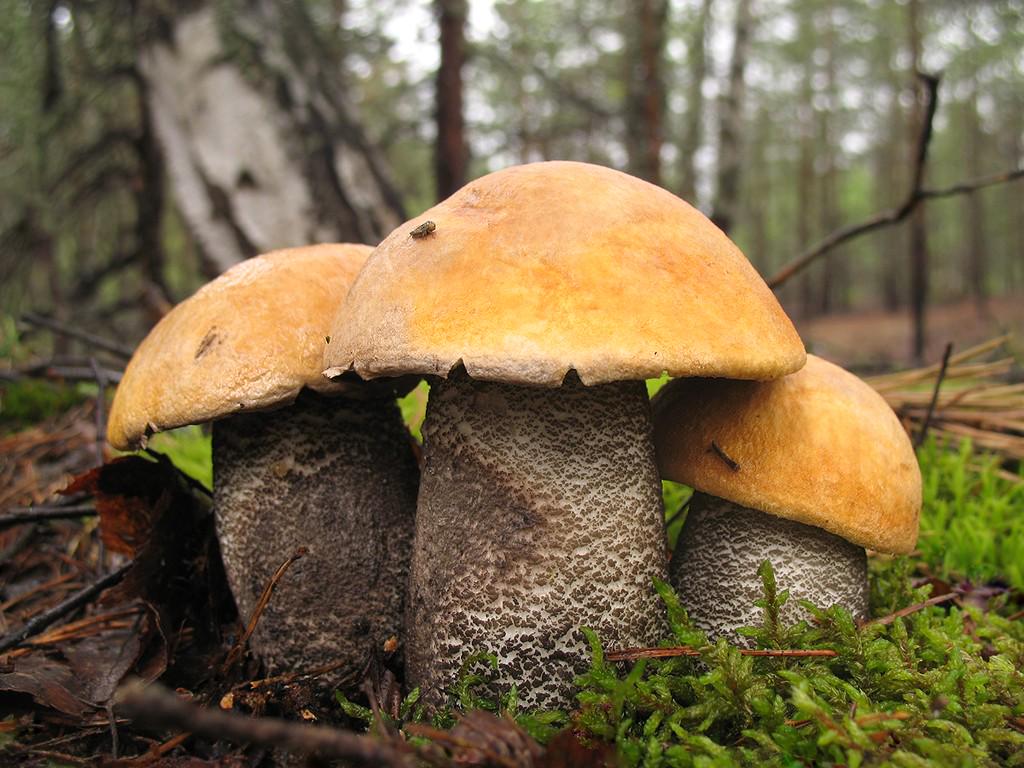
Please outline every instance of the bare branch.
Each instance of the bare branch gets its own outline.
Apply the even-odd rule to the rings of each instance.
[[[61,618],[86,604],[106,589],[118,583],[135,562],[131,561],[72,595],[57,605],[37,615],[18,630],[0,639],[0,652],[4,652],[19,645],[29,637],[39,633]]]
[[[914,443],[915,447],[920,447],[924,442],[934,413],[941,389],[941,386],[945,377],[953,347],[953,342],[948,342],[945,349],[938,375],[935,382],[931,399],[923,422],[919,433]]]
[[[1024,168],[1019,168],[958,183],[949,187],[936,189],[925,189],[921,186],[933,129],[933,123],[938,101],[938,76],[919,74],[926,86],[927,102],[924,119],[916,146],[912,187],[902,204],[897,207],[878,213],[858,223],[846,226],[834,231],[780,269],[766,281],[770,288],[777,288],[815,261],[839,246],[864,234],[899,223],[905,219],[925,200],[971,193],[983,188],[1017,180],[1024,177]]]
[[[410,766],[414,764],[411,749],[401,744],[390,744],[372,737],[332,728],[294,723],[275,718],[253,717],[202,707],[188,702],[157,684],[146,686],[139,683],[122,687],[117,696],[119,710],[136,720],[156,727],[177,729],[211,739],[283,749],[290,752],[352,761],[358,764],[378,766]]]
[[[131,358],[132,350],[117,343],[76,328],[69,327],[49,318],[32,313],[25,313],[21,318],[23,322],[81,341],[94,347],[108,352],[126,360]]]
[[[77,152],[50,186],[51,191],[55,192],[61,189],[68,181],[90,165],[107,156],[116,146],[126,146],[138,154],[138,137],[133,131],[122,129],[111,129],[103,134],[95,141]]]

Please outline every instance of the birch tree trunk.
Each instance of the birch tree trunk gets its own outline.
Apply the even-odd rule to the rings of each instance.
[[[164,155],[173,196],[211,271],[218,272],[247,257],[276,248],[326,241],[376,242],[405,218],[401,201],[380,159],[361,131],[338,74],[336,60],[326,50],[303,4],[256,0],[234,4],[209,1],[162,5],[166,10],[147,19],[148,27],[139,42],[139,67],[146,81],[148,111]]]

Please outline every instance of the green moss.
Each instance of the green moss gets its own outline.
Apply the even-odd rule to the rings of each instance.
[[[974,453],[968,441],[952,451],[929,440],[919,453],[922,470],[924,504],[918,548],[924,561],[940,576],[963,577],[978,581],[1002,578],[1018,590],[1024,590],[1024,474],[1016,482],[1000,474],[996,458]]]
[[[95,393],[95,387],[36,379],[5,383],[0,390],[0,433],[9,433],[27,428],[66,411],[70,408],[85,401],[90,395]]]

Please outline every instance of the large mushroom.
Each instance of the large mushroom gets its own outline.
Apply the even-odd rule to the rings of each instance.
[[[273,669],[298,669],[335,660],[361,664],[370,646],[400,633],[418,479],[411,443],[393,396],[362,383],[333,383],[321,376],[321,361],[331,319],[371,248],[359,245],[325,245],[279,251],[250,259],[230,269],[169,312],[138,347],[117,390],[108,425],[109,440],[118,449],[140,448],[152,433],[185,425],[213,421],[214,502],[218,536],[231,588],[242,616],[247,618],[277,567],[300,546],[308,551],[279,584],[252,637],[253,650]]]
[[[668,370],[675,375],[716,375],[767,379],[798,369],[804,363],[804,348],[780,305],[736,246],[698,211],[662,189],[613,170],[580,163],[550,162],[509,168],[477,180],[389,235],[372,255],[348,295],[326,356],[331,376],[352,370],[367,378],[412,373],[435,375],[424,425],[424,468],[419,497],[406,630],[407,676],[435,706],[469,654],[484,650],[498,655],[500,685],[516,684],[524,706],[570,706],[573,676],[587,667],[583,625],[614,646],[657,643],[665,636],[664,612],[652,588],[652,577],[666,577],[663,511],[650,433],[649,406],[643,380]]]
[[[782,617],[791,621],[805,615],[795,601],[804,599],[821,606],[841,605],[859,619],[869,613],[865,547],[889,553],[909,553],[916,543],[921,502],[921,476],[912,445],[899,420],[881,396],[855,375],[810,354],[805,367],[796,373],[767,383],[684,378],[666,384],[653,402],[655,442],[661,476],[696,488],[670,567],[671,580],[696,625],[712,634],[742,642],[735,629],[761,623],[761,610],[753,604],[764,593],[757,569],[766,558],[772,563],[779,588],[791,590]]]

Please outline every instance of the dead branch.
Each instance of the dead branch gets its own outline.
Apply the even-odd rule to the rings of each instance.
[[[662,648],[628,648],[615,651],[611,651],[606,654],[606,659],[613,662],[624,661],[630,661],[647,658],[700,657],[704,652],[689,646],[679,646]],[[836,651],[827,649],[738,649],[741,655],[756,657],[800,658],[811,657],[835,657],[839,655]]]
[[[226,674],[242,655],[248,641],[254,632],[263,613],[278,583],[293,563],[305,555],[308,550],[304,547],[300,547],[279,566],[262,591],[244,632],[228,654],[221,669],[222,674]]]
[[[288,722],[280,719],[252,717],[200,706],[188,702],[161,686],[134,683],[122,687],[115,698],[119,712],[151,727],[170,728],[195,734],[201,737],[282,749],[294,753],[349,760],[359,764],[379,766],[413,766],[412,750],[401,743],[387,743],[371,737],[327,727]]]
[[[97,386],[97,392],[95,400],[94,421],[96,429],[95,448],[98,466],[105,462],[104,447],[106,440],[106,392],[108,381],[103,370],[98,364],[95,358],[90,357],[90,364]]]
[[[918,73],[926,87],[927,98],[925,115],[917,141],[911,188],[901,205],[874,215],[861,222],[843,227],[831,233],[780,269],[766,281],[770,288],[778,288],[812,263],[839,246],[864,234],[902,222],[925,200],[972,193],[984,188],[1024,178],[1024,168],[1019,168],[958,183],[948,187],[935,189],[924,189],[922,185],[927,154],[932,135],[934,117],[938,102],[938,90],[939,78],[934,75]]]
[[[49,520],[56,520],[75,519],[87,516],[95,516],[98,511],[90,504],[66,506],[41,506],[22,508],[18,508],[7,514],[0,515],[0,530],[23,524]]]
[[[925,441],[929,427],[933,417],[941,389],[941,386],[946,374],[953,347],[953,343],[949,342],[946,346],[939,371],[935,383],[931,399],[915,443],[915,447],[920,447]]]
[[[864,622],[860,625],[862,628],[873,625],[887,626],[896,620],[912,614],[929,607],[937,605],[954,599],[958,597],[957,592],[950,592],[945,594],[937,596],[907,607],[881,618],[871,620]]]
[[[42,364],[30,368],[26,370],[22,369],[11,371],[0,371],[0,381],[13,382],[22,381],[26,379],[49,379],[73,381],[94,381],[96,377],[91,367],[79,366],[63,366]],[[115,384],[120,382],[123,372],[103,367],[102,372],[108,384]]]
[[[74,177],[83,170],[97,161],[108,156],[114,148],[121,146],[129,148],[137,155],[138,137],[133,131],[122,129],[111,129],[99,137],[96,141],[79,151],[51,184],[50,189],[52,193],[56,193],[60,190]]]
[[[28,638],[43,631],[56,621],[87,603],[106,589],[120,582],[133,563],[129,562],[79,591],[60,603],[32,618],[20,629],[0,639],[0,654],[19,645]]]
[[[132,350],[122,345],[104,338],[77,328],[69,327],[50,318],[29,312],[22,315],[21,320],[30,325],[46,329],[93,346],[127,360],[132,357]]]

